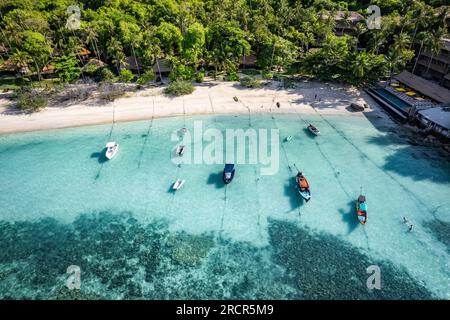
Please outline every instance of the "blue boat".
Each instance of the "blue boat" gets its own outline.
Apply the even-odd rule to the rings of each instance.
[[[235,171],[234,164],[226,164],[223,173],[223,181],[226,185],[227,184],[231,183],[235,175]]]

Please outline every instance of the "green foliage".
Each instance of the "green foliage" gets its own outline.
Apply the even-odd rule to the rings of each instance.
[[[272,36],[263,43],[261,45],[261,49],[257,57],[258,65],[264,68],[269,68],[273,66],[277,66],[288,67],[296,60],[298,53],[297,47],[290,41],[278,36]]]
[[[357,85],[366,85],[374,82],[387,75],[387,64],[383,55],[379,55],[363,51],[361,52],[355,52],[351,50],[350,43],[348,37],[338,37],[334,36],[329,38],[322,48],[308,53],[305,58],[303,65],[303,70],[307,73],[316,77],[321,80],[332,81],[341,81]]]
[[[137,83],[141,85],[145,85],[155,80],[156,76],[154,71],[151,69],[142,74],[137,81]]]
[[[259,80],[249,77],[244,77],[240,79],[240,85],[247,88],[257,88],[261,87],[261,83]]]
[[[76,79],[76,66],[97,80],[101,78],[101,70],[94,70],[93,66],[86,67],[80,53],[88,49],[91,57],[102,61],[117,74],[132,61],[137,64],[138,72],[151,68],[157,58],[177,59],[181,65],[187,65],[187,70],[177,66],[172,79],[199,79],[203,77],[195,71],[201,68],[214,67],[215,71],[228,73],[237,71],[243,55],[256,55],[258,66],[268,70],[273,66],[281,66],[288,69],[293,65],[301,64],[312,76],[343,81],[353,81],[347,73],[354,65],[363,63],[362,57],[356,54],[358,47],[376,55],[384,55],[391,74],[397,72],[410,65],[412,50],[419,47],[430,52],[438,52],[440,40],[448,29],[444,24],[445,10],[441,7],[449,2],[444,0],[418,0],[414,1],[398,0],[311,0],[299,1],[281,0],[277,1],[259,0],[216,1],[186,0],[124,0],[104,1],[82,0],[81,29],[73,31],[66,28],[67,8],[73,1],[6,0],[0,2],[1,43],[11,49],[3,58],[13,61],[18,71],[26,67],[34,73],[28,79],[40,78],[42,69],[56,57],[71,57],[59,71],[66,82]],[[337,23],[331,13],[341,10],[349,15],[351,10],[364,14],[369,4],[380,5],[383,15],[382,30],[366,30],[363,22],[358,26],[352,26],[352,21],[347,21],[347,26],[355,28],[354,35],[336,41],[334,33],[344,34],[343,21]],[[73,54],[78,63],[73,66]],[[418,35],[428,34],[425,38]],[[324,58],[322,65],[319,58]]]
[[[196,73],[194,67],[187,65],[183,64],[177,59],[172,58],[174,59],[170,60],[172,61],[172,70],[169,76],[169,77],[171,81],[180,80],[194,80],[196,76]]]
[[[104,67],[106,68],[102,68],[100,72],[101,74],[101,79],[102,81],[113,82],[117,79],[113,72],[108,68]]]
[[[165,93],[169,95],[178,96],[180,96],[190,94],[196,89],[194,87],[190,82],[186,81],[180,80],[176,80],[172,82],[171,82],[167,88],[165,89]]]
[[[54,63],[56,73],[62,82],[67,82],[65,83],[71,82],[77,79],[81,75],[81,70],[78,66],[78,61],[73,53],[72,55],[65,55],[55,59],[55,65]]]
[[[130,70],[126,69],[122,69],[120,72],[119,79],[119,81],[125,83],[129,83],[133,80],[134,76],[132,72]]]
[[[241,70],[240,72],[246,75],[251,76],[259,75],[260,73],[260,71],[259,70],[251,69],[243,69],[245,70]]]
[[[93,64],[86,64],[83,68],[82,72],[83,71],[86,75],[87,74],[91,76],[94,76],[99,68],[97,65]]]
[[[33,90],[27,87],[24,87],[16,91],[16,95],[17,107],[21,110],[25,112],[30,113],[39,111],[43,109],[47,106],[48,102],[48,93],[44,91]]]
[[[196,22],[189,26],[186,31],[184,35],[182,49],[183,47],[183,57],[190,63],[197,65],[199,59],[201,55],[205,49],[205,32],[204,28],[200,23]]]
[[[236,72],[229,72],[228,74],[227,72],[226,79],[228,81],[239,81],[239,78]]]
[[[199,70],[201,71],[198,71],[195,77],[195,81],[198,83],[200,83],[204,81],[205,73],[205,71],[203,70]]]
[[[182,35],[180,29],[176,26],[170,23],[163,22],[157,27],[156,31],[155,36],[159,42],[161,47],[165,52],[165,53],[169,55],[173,55],[180,51],[182,39]]]
[[[245,32],[238,27],[236,23],[219,21],[213,23],[209,28],[207,34],[207,47],[209,51],[208,61],[218,70],[231,71],[236,70],[239,64],[239,61],[243,54],[249,54],[251,46],[246,39]]]
[[[273,73],[269,71],[265,70],[263,70],[262,72],[261,70],[261,75],[263,79],[272,79],[273,77]]]

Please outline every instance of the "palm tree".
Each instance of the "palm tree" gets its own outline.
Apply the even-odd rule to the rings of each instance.
[[[401,52],[408,47],[411,41],[409,35],[408,35],[405,33],[400,33],[399,35],[395,35],[394,38],[394,42],[393,47],[397,52]]]
[[[24,52],[17,50],[12,54],[11,59],[15,66],[17,72],[17,70],[19,70],[24,67],[27,67],[29,62],[30,62],[30,57]],[[28,73],[28,78],[31,83],[33,83],[31,76]]]
[[[430,45],[431,57],[430,57],[426,72],[424,73],[429,73],[429,70],[431,66],[431,64],[436,54],[437,55],[438,55],[442,49],[443,46],[442,41],[441,39],[431,38],[430,41]]]
[[[394,72],[396,68],[400,63],[402,59],[398,52],[393,48],[391,48],[386,55],[385,58],[388,65],[388,70],[389,74],[388,75],[388,82],[386,82],[386,86],[391,83],[392,75]]]
[[[96,30],[90,26],[87,26],[84,31],[85,31],[85,37],[86,43],[90,43],[94,51],[94,53],[97,59],[100,60],[101,60],[98,48],[97,42],[98,38],[98,34]]]
[[[379,54],[379,51],[382,45],[386,43],[387,39],[386,34],[383,30],[374,30],[373,33],[373,35],[370,41],[371,46],[373,52],[374,50],[377,55]]]
[[[415,4],[419,7],[417,8],[418,14],[415,20],[415,27],[412,39],[410,49],[415,41],[419,27],[426,27],[426,19],[428,15],[434,13],[431,11],[430,13],[428,6],[420,2],[417,2],[417,4]]]
[[[356,26],[355,34],[356,36],[356,44],[357,48],[359,44],[359,40],[362,34],[364,34],[367,30],[366,24],[364,23],[358,23]]]
[[[431,66],[432,61],[435,55],[439,54],[439,53],[442,49],[443,45],[442,38],[445,34],[445,30],[442,28],[435,31],[436,32],[431,32],[430,36],[428,37],[427,44],[428,49],[431,51],[431,57],[430,57],[426,72],[424,73],[428,73]]]
[[[351,70],[354,75],[359,78],[363,78],[365,75],[365,71],[370,69],[369,68],[370,64],[370,59],[366,52],[363,51],[356,55],[354,60],[352,62]]]
[[[116,66],[116,67],[118,74],[120,74],[121,66],[125,65],[126,61],[126,57],[124,53],[123,52],[123,48],[121,44],[117,39],[113,37],[108,43],[107,50],[107,52],[108,56],[113,60],[111,60]]]
[[[426,32],[421,32],[417,35],[416,39],[420,42],[420,46],[412,72],[414,74],[420,57],[425,43],[429,40],[431,36],[430,33]]]

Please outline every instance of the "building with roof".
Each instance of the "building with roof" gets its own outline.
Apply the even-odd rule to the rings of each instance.
[[[428,50],[422,50],[419,55],[417,59],[417,65],[414,71],[414,75],[419,75],[428,79],[432,80],[441,85],[445,87],[450,89],[450,39],[442,39],[442,48],[439,54],[435,54]]]
[[[360,22],[361,23],[365,22],[365,17],[357,12],[353,11],[338,11],[334,14],[333,18],[335,22],[335,34],[340,36],[345,35],[352,35],[352,36],[356,34],[357,26]],[[330,11],[325,13],[320,16],[325,19],[328,19],[330,15]]]
[[[172,66],[170,61],[167,59],[157,59],[153,67],[154,72],[158,75],[160,74],[163,76],[168,76],[172,70]]]
[[[404,71],[398,75],[394,76],[394,79],[421,93],[426,96],[430,98],[438,103],[446,103],[450,102],[450,90],[433,82],[413,74],[407,71]]]
[[[419,121],[425,126],[434,132],[438,134],[447,138],[450,138],[450,107],[442,106],[437,107],[425,109],[426,110],[419,110],[416,116]]]

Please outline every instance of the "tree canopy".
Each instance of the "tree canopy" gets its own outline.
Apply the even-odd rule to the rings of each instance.
[[[57,65],[55,69],[64,81],[76,80],[86,64],[86,55],[82,52],[89,52],[89,58],[103,61],[118,77],[127,67],[140,74],[149,73],[157,59],[165,58],[172,61],[174,68],[173,77],[191,80],[202,70],[210,68],[217,71],[234,72],[238,69],[243,56],[252,55],[256,57],[258,67],[268,71],[276,65],[292,70],[291,66],[296,66],[298,71],[321,79],[341,81],[357,84],[366,84],[397,71],[412,63],[415,51],[426,49],[436,52],[439,48],[440,39],[447,31],[444,21],[447,0],[304,0],[300,1],[284,0],[56,0],[3,0],[0,4],[0,44],[10,49],[2,58],[15,60],[18,67],[25,65],[40,76],[44,67],[51,63]],[[367,18],[367,6],[377,4],[383,12],[381,30],[369,30],[364,20],[357,23],[348,20],[352,10]],[[68,18],[80,19],[80,27],[73,29],[67,27]],[[68,12],[68,7],[77,4],[80,13]],[[335,18],[338,11],[344,14],[344,20],[338,22]],[[344,34],[345,28],[353,31]]]

